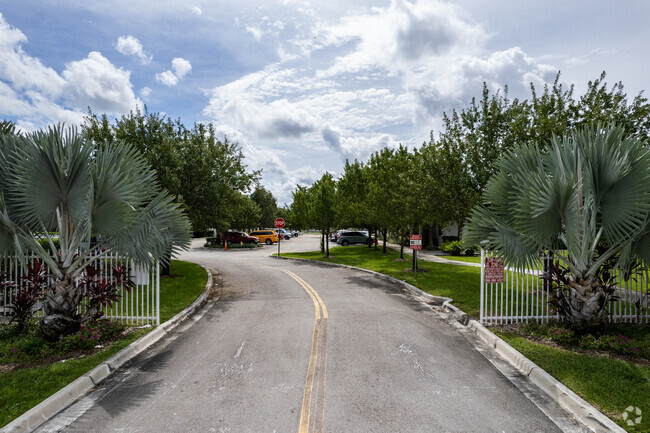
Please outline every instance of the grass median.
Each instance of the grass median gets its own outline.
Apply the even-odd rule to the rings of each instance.
[[[496,332],[507,342],[525,356],[597,408],[627,431],[637,433],[650,433],[650,373],[650,366],[613,358],[605,354],[580,353],[536,342],[510,332]],[[628,407],[639,408],[643,415],[639,423],[634,422],[638,415],[628,412],[628,418],[634,425],[629,425],[623,417]]]
[[[0,372],[0,427],[5,425],[104,361],[149,331],[152,328],[141,328],[127,334],[104,349],[90,355],[51,362],[43,361],[34,362],[36,365],[6,372]],[[173,260],[169,277],[161,277],[160,295],[161,323],[167,320],[188,306],[203,292],[207,279],[207,274],[201,266],[191,263]]]
[[[552,342],[545,342],[534,336],[528,337],[494,329],[500,336],[530,359],[586,400],[598,408],[629,432],[650,432],[650,366],[643,360],[618,359],[605,352],[585,351],[576,347],[574,351],[554,346]],[[474,318],[478,318],[480,298],[480,268],[420,261],[418,267],[426,272],[419,272],[416,281],[412,272],[410,256],[404,261],[400,261],[398,252],[390,250],[384,255],[381,250],[362,246],[332,247],[329,259],[320,252],[298,253],[285,253],[284,256],[348,265],[375,271],[403,280],[433,295],[451,297],[454,304]],[[639,407],[645,416],[640,424],[631,426],[623,419],[623,414],[629,406]],[[450,260],[454,257],[444,256]]]

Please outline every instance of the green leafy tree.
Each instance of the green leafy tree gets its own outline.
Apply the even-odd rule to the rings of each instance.
[[[444,116],[445,131],[439,135],[438,140],[431,139],[427,151],[430,160],[426,162],[426,166],[433,170],[431,175],[436,177],[433,185],[436,189],[437,200],[436,204],[439,221],[445,224],[452,222],[457,222],[460,234],[465,219],[472,207],[478,202],[480,195],[474,178],[467,161],[468,148],[469,144],[465,139],[460,118],[457,113],[453,112],[451,117]]]
[[[395,174],[391,172],[390,160],[394,150],[387,148],[381,150],[371,155],[368,165],[368,191],[366,203],[369,209],[370,223],[381,231],[383,242],[383,253],[386,253],[386,248],[387,234],[389,229],[393,224],[395,216],[389,204],[389,197],[391,194],[392,176]]]
[[[582,127],[598,123],[614,123],[623,128],[626,134],[638,135],[647,143],[650,139],[650,105],[641,92],[629,103],[622,82],[616,82],[608,91],[605,79],[607,74],[603,71],[598,79],[589,82],[587,90],[577,103],[576,126]]]
[[[549,250],[568,266],[566,273],[557,268],[552,277],[564,287],[558,293],[556,305],[564,320],[572,324],[591,325],[603,322],[608,316],[607,305],[616,289],[610,280],[612,267],[617,267],[626,274],[637,260],[647,264],[650,260],[650,156],[643,141],[626,135],[622,127],[589,126],[553,141],[549,147],[543,148],[530,144],[523,145],[506,154],[499,164],[499,170],[489,182],[483,197],[484,203],[474,209],[464,235],[465,244],[483,243],[484,247],[497,251],[512,265],[520,267],[534,263],[542,251]]]
[[[128,256],[138,263],[151,263],[152,259],[168,260],[167,252],[188,248],[190,236],[190,223],[172,197],[158,186],[155,173],[140,152],[131,146],[116,140],[111,146],[96,147],[72,128],[53,127],[47,130],[19,136],[8,134],[0,135],[0,253],[14,253],[21,257],[28,251],[33,251],[42,263],[47,264],[54,280],[43,293],[44,316],[41,322],[42,331],[50,339],[76,331],[82,322],[93,319],[91,311],[82,317],[77,312],[83,294],[81,288],[73,283],[83,270],[99,256],[114,252]],[[101,238],[101,242],[85,251],[78,249],[82,244],[90,241],[93,234]],[[49,251],[39,243],[39,239],[47,239]],[[57,233],[59,238],[57,247],[50,232]]]
[[[156,171],[156,178],[160,185],[176,198],[186,210],[196,232],[202,232],[209,228],[215,228],[220,231],[230,228],[234,221],[240,218],[240,194],[249,194],[251,185],[259,179],[259,172],[248,172],[240,147],[225,137],[222,141],[216,138],[213,126],[199,123],[188,129],[178,120],[174,121],[158,113],[150,113],[145,106],[144,113],[137,109],[115,120],[115,124],[111,126],[105,114],[99,117],[91,112],[86,116],[83,129],[87,137],[96,143],[98,147],[105,146],[119,140],[130,143],[140,151]]]
[[[249,230],[257,227],[261,215],[259,207],[249,196],[240,193],[235,197],[234,218],[231,220],[230,227],[238,230]]]
[[[262,186],[258,185],[251,195],[251,199],[255,202],[260,209],[260,219],[258,222],[258,227],[265,228],[274,227],[274,222],[278,214],[278,210],[277,201],[273,194]]]
[[[293,200],[289,210],[289,218],[291,223],[291,227],[298,230],[304,230],[312,227],[311,214],[310,208],[312,203],[311,192],[309,188],[298,185],[292,194]]]
[[[320,230],[322,236],[324,249],[327,257],[329,257],[329,236],[337,218],[335,205],[336,193],[336,184],[331,173],[325,173],[312,187],[312,191],[311,195],[312,199],[311,213],[314,226]]]
[[[252,183],[258,179],[259,172],[248,173],[241,150],[237,144],[226,139],[218,140],[212,125],[195,124],[192,130],[188,131],[181,145],[181,154],[183,162],[179,175],[181,182],[178,191],[184,202],[195,231],[203,231],[209,228],[215,228],[220,231],[230,228],[239,217],[241,193],[248,193]]]
[[[150,113],[145,105],[144,112],[137,109],[116,119],[114,127],[109,124],[107,116],[103,115],[99,118],[91,112],[85,117],[82,129],[85,135],[99,146],[109,145],[117,141],[121,141],[130,144],[142,153],[151,166],[155,169],[156,179],[160,186],[182,202],[183,200],[179,190],[181,184],[180,173],[183,162],[183,158],[181,154],[181,144],[185,137],[186,131],[180,120],[174,121],[158,113]]]

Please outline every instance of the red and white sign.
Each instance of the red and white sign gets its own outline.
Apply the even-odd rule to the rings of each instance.
[[[422,248],[422,235],[411,235],[410,238],[410,249],[415,250],[421,250]]]
[[[485,278],[485,283],[504,283],[504,265],[502,257],[486,257],[484,266]]]
[[[281,229],[279,228],[283,228],[285,224],[285,220],[282,218],[277,218],[274,223],[276,228]]]

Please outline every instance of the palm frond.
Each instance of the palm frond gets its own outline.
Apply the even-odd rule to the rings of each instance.
[[[552,249],[558,241],[563,246],[573,273],[595,274],[604,261],[616,256],[623,260],[631,260],[636,254],[645,260],[650,259],[650,235],[647,227],[650,213],[650,154],[641,142],[633,138],[626,138],[621,128],[596,125],[573,133],[560,139],[553,139],[550,147],[545,151],[529,145],[517,147],[501,159],[498,171],[488,183],[483,197],[486,204],[475,209],[464,232],[468,242],[479,243],[483,240],[490,248],[500,251],[513,263],[523,263],[537,250]],[[595,250],[605,244],[609,250],[597,254]]]
[[[36,230],[43,224],[50,231],[57,227],[57,209],[65,215],[67,225],[90,217],[89,212],[92,180],[90,174],[89,162],[92,149],[88,146],[84,146],[84,141],[72,127],[63,132],[61,125],[44,131],[38,131],[19,139],[19,146],[16,150],[16,163],[10,182],[11,193],[7,198],[15,212],[15,218]]]

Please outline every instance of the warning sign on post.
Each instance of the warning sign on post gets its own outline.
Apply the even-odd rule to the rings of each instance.
[[[485,278],[485,283],[504,283],[504,265],[502,257],[486,257],[484,266]]]
[[[422,235],[411,235],[410,238],[410,249],[415,250],[421,250],[422,248]]]

